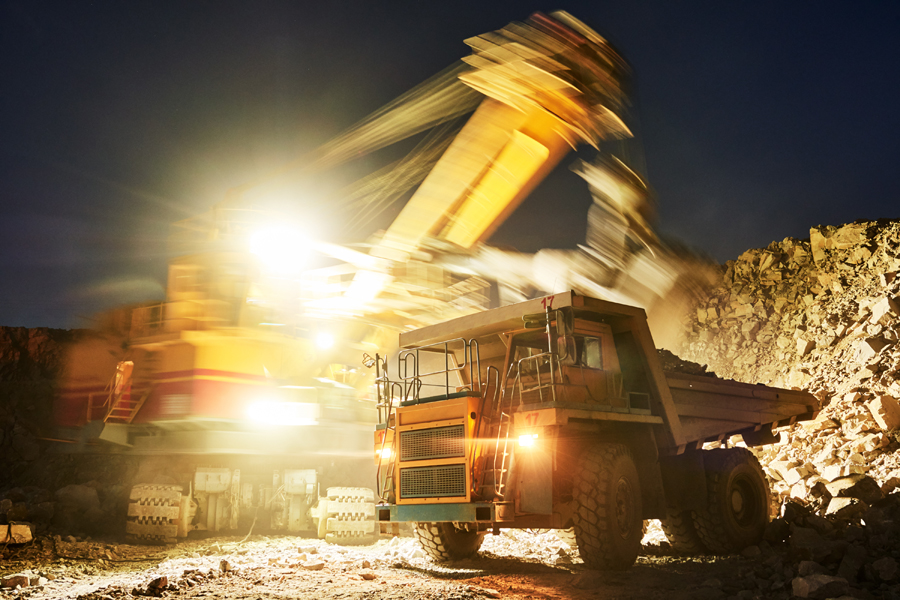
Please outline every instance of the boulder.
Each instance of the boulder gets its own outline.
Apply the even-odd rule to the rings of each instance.
[[[892,297],[883,297],[872,306],[872,314],[870,318],[871,322],[875,323],[880,321],[884,318],[896,317],[900,312],[897,302]]]
[[[56,491],[56,498],[61,508],[73,508],[82,512],[86,512],[92,509],[100,509],[100,502],[99,497],[95,488],[85,485],[68,485]]]
[[[887,556],[877,560],[872,563],[872,568],[880,580],[886,582],[893,581],[897,578],[898,572],[898,561],[892,557]]]
[[[792,580],[792,590],[795,597],[806,598],[823,599],[837,597],[845,595],[849,590],[849,583],[845,578],[831,576],[823,574],[815,574],[804,577],[797,577]]]
[[[790,524],[782,518],[774,518],[767,525],[764,534],[764,539],[769,542],[782,542],[787,539],[790,534]]]
[[[828,574],[828,570],[820,564],[814,561],[806,560],[801,560],[797,568],[799,576],[804,577],[815,574]]]
[[[868,554],[866,548],[860,545],[850,545],[847,549],[837,571],[837,575],[851,582],[855,582],[866,560]]]
[[[791,529],[789,544],[795,555],[802,560],[808,560],[821,561],[831,554],[832,549],[830,544],[817,532],[813,529],[793,525]]]
[[[31,542],[34,536],[34,528],[31,523],[23,522],[12,522],[7,525],[0,526],[0,544],[23,544]]]
[[[855,498],[837,497],[831,499],[826,510],[826,515],[842,520],[848,520],[862,514],[868,507],[867,503]]]
[[[878,483],[872,478],[866,475],[856,473],[836,478],[825,485],[831,496],[837,498],[856,498],[870,504],[877,502],[882,499],[883,495]]]
[[[873,417],[883,431],[890,431],[894,429],[900,428],[900,405],[894,397],[887,395],[883,395],[877,397],[868,403],[868,407]]]
[[[861,365],[867,365],[887,344],[886,339],[879,337],[872,337],[862,341],[858,344],[856,358],[857,363]]]
[[[30,582],[29,576],[23,574],[7,575],[0,580],[0,587],[6,588],[27,587]]]

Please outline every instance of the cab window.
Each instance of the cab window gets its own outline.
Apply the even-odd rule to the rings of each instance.
[[[601,345],[601,338],[585,336],[583,339],[581,351],[579,353],[580,360],[579,364],[584,367],[595,369],[603,369],[603,361]]]

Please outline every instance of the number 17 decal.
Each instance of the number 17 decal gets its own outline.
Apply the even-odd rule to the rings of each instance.
[[[545,310],[552,310],[552,306],[555,296],[547,296],[542,299],[542,304]]]

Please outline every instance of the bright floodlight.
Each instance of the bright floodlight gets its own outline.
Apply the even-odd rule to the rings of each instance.
[[[334,339],[332,335],[323,331],[316,336],[316,345],[319,349],[326,350],[331,348],[334,344]]]
[[[289,402],[283,402],[275,400],[262,399],[251,403],[247,408],[247,416],[252,422],[262,425],[292,426],[313,425],[318,424],[319,410],[318,404],[313,403]]]
[[[282,225],[258,231],[250,236],[249,248],[252,253],[258,256],[266,267],[277,273],[295,273],[299,271],[305,266],[309,252],[309,241],[298,231]]]

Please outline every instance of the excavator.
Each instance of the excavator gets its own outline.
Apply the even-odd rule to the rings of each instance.
[[[651,193],[639,173],[602,148],[632,135],[628,125],[629,66],[604,38],[566,12],[542,13],[466,41],[473,53],[313,152],[231,192],[212,210],[172,226],[166,300],[111,311],[70,348],[55,412],[60,431],[74,449],[129,453],[143,458],[130,494],[124,532],[132,541],[169,544],[195,531],[224,532],[246,527],[291,532],[313,532],[332,543],[363,544],[376,535],[370,434],[377,419],[374,376],[358,360],[396,348],[397,333],[564,288],[647,306],[663,298],[683,269],[653,234]],[[594,194],[586,243],[577,250],[531,255],[492,248],[484,243],[524,199],[571,150],[584,146],[596,148],[600,159],[576,166]],[[406,198],[392,224],[361,245],[304,237],[265,199],[304,178],[418,134],[421,138],[413,153],[344,190],[334,206],[346,214],[346,232],[356,231]]]

